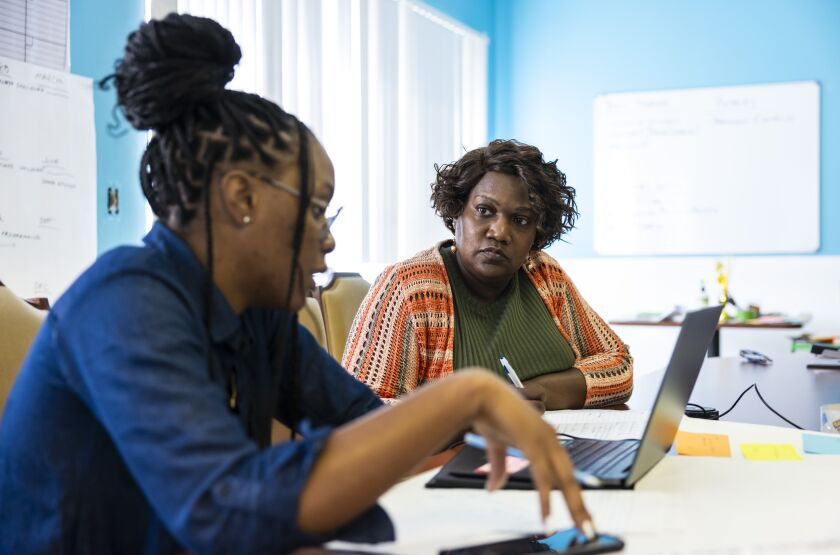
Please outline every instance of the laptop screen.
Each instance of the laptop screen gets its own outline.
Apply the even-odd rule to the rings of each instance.
[[[687,313],[683,322],[661,385],[655,401],[630,474],[627,480],[627,485],[632,485],[649,471],[669,450],[673,442],[701,368],[709,345],[717,327],[722,307],[719,305]]]

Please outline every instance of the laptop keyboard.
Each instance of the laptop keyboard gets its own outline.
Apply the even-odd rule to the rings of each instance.
[[[563,443],[575,466],[575,467],[595,475],[605,475],[615,470],[618,465],[625,463],[629,465],[631,457],[639,447],[639,440],[626,440],[614,441],[579,439],[575,439]]]

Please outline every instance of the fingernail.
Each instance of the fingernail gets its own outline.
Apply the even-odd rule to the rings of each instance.
[[[591,520],[587,520],[582,523],[581,529],[582,533],[586,536],[589,541],[595,539],[596,535],[595,529],[593,524]]]

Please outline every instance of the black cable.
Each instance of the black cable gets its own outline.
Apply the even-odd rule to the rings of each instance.
[[[733,410],[738,403],[749,390],[755,387],[755,382],[741,393],[733,404],[725,411],[719,415],[718,420]]]
[[[762,402],[769,410],[775,414],[780,418],[792,426],[800,430],[804,430],[804,428],[796,424],[790,420],[783,416],[769,405],[763,397],[758,389],[757,384],[753,384],[757,395]]]
[[[695,407],[700,410],[704,417],[706,417],[711,419],[715,419],[717,418],[713,416],[714,411],[702,406],[694,403],[687,403],[687,406],[690,406]]]
[[[711,417],[711,419],[719,420],[733,410],[744,396],[753,388],[761,401],[771,412],[790,425],[801,430],[805,429],[789,419],[785,417],[772,407],[770,405],[761,394],[756,383],[753,383],[741,393],[732,405],[725,411],[716,417]],[[566,437],[573,440],[590,439],[594,438],[584,438],[563,432],[557,432],[556,435]],[[705,415],[713,412],[700,405],[693,403],[687,403],[687,406],[692,406],[698,408]],[[628,438],[614,441],[640,441],[635,438]]]
[[[725,411],[718,416],[711,418],[718,420],[733,410],[740,401],[751,389],[755,389],[757,395],[761,401],[770,411],[790,425],[798,429],[803,430],[805,429],[785,417],[773,408],[770,405],[761,394],[755,382],[741,393],[732,405]],[[574,440],[578,440],[595,439],[593,438],[585,438],[562,432],[556,432],[556,436],[562,436]],[[691,406],[696,407],[702,411],[704,415],[713,412],[700,405],[693,403],[687,403],[687,406]],[[636,438],[627,438],[613,441],[641,441]]]
[[[785,422],[798,429],[803,430],[804,428],[798,425],[781,414],[772,407],[770,405],[761,394],[755,382],[741,393],[731,407],[719,415],[718,420],[733,410],[734,408],[750,389],[755,389],[757,395],[761,401],[768,409]]]

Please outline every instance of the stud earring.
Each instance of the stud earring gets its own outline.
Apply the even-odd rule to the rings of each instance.
[[[242,219],[242,223],[246,225],[250,223],[251,222],[251,218],[249,215],[245,215]]]

